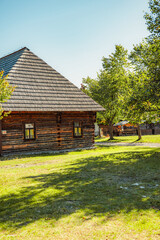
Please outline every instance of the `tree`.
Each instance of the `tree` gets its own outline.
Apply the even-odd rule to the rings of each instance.
[[[15,87],[11,86],[7,80],[7,76],[4,75],[4,71],[1,71],[0,74],[0,119],[4,118],[2,117],[5,116],[6,116],[10,113],[8,112],[4,112],[2,105],[2,103],[7,101],[10,97],[13,92]]]
[[[120,45],[115,45],[115,52],[110,55],[109,54],[109,58],[103,57],[102,62],[103,69],[101,70],[96,79],[92,79],[89,77],[83,80],[82,90],[95,100],[97,102],[103,106],[107,110],[100,113],[99,112],[98,117],[100,121],[109,126],[110,139],[113,139],[113,124],[121,119],[122,119],[124,104],[127,92],[128,80],[128,67],[129,67],[127,50],[126,50]]]
[[[156,34],[156,36],[160,36],[160,1],[158,0],[150,0],[149,3],[150,13],[145,13],[144,17],[146,20],[147,27],[150,32],[155,36]]]
[[[133,50],[130,55],[130,59],[133,67],[132,79],[131,82],[130,89],[127,100],[127,116],[131,122],[137,125],[139,139],[141,139],[141,133],[139,125],[145,121],[149,122],[158,120],[158,111],[160,103],[160,88],[159,73],[160,75],[159,68],[160,50],[158,46],[158,40],[154,40],[154,44],[152,37],[152,42],[146,40],[142,41],[139,45],[134,46]]]
[[[141,73],[132,72],[132,74],[130,74],[130,78],[128,90],[128,94],[126,98],[125,105],[126,119],[129,120],[130,123],[132,123],[137,126],[138,134],[138,140],[140,140],[142,138],[141,133],[140,124],[144,123],[145,120],[149,121],[150,117],[149,113],[148,115],[148,110],[150,107],[150,102],[146,101],[142,98],[145,96],[146,87],[145,89],[145,81],[146,79],[144,74],[142,75],[139,74]]]
[[[138,130],[139,139],[141,139],[141,132],[139,126],[139,124],[145,121],[149,122],[158,120],[159,116],[160,106],[160,0],[150,0],[149,3],[150,13],[146,13],[145,16],[146,22],[148,29],[151,33],[148,37],[139,44],[134,46],[133,50],[130,55],[130,59],[134,70],[133,77],[131,83],[130,94],[128,95],[127,104],[127,116],[131,122],[136,123]]]
[[[148,70],[149,81],[148,84],[150,87],[150,99],[153,103],[157,105],[157,108],[159,108],[160,102],[160,51],[160,1],[158,0],[150,0],[149,2],[149,6],[150,12],[145,14],[144,16],[146,20],[147,27],[151,34],[146,38],[146,47],[144,50],[143,58],[146,63]]]
[[[131,59],[134,66],[134,69],[141,79],[145,77],[145,86],[146,90],[143,94],[142,99],[150,101],[152,104],[152,109],[154,105],[155,110],[159,110],[160,100],[160,39],[156,38],[158,39],[152,39],[152,41],[144,41],[138,45],[134,46],[134,48],[130,56],[130,60]]]
[[[134,91],[133,98],[136,99],[132,102],[138,106],[139,115],[141,110],[142,116],[146,110],[149,119],[158,118],[158,111],[160,111],[160,0],[150,0],[149,3],[150,13],[145,14],[146,23],[148,27],[148,30],[152,33],[148,37],[139,44],[134,46],[133,50],[130,55],[130,59],[134,67],[135,78],[136,88],[140,90]],[[137,92],[137,97],[136,95]]]

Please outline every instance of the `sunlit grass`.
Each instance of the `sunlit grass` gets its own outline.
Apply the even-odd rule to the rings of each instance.
[[[141,140],[138,140],[138,136],[114,136],[114,140],[109,140],[109,137],[103,137],[101,138],[97,137],[95,138],[95,142],[123,142],[130,143],[134,142],[141,143],[160,143],[160,135],[143,135]]]
[[[129,239],[159,239],[160,235],[160,173],[160,149],[156,149],[137,147],[116,147],[101,147],[91,150],[86,150],[54,155],[19,156],[11,159],[3,158],[0,165],[0,239],[6,240],[7,239],[19,240],[24,239],[63,239],[67,240],[74,239],[82,240],[95,239]]]

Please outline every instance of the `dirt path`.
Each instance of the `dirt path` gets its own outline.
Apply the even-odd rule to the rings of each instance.
[[[117,142],[118,143],[114,142],[115,143],[111,142],[98,142],[96,143],[95,144],[95,145],[99,145],[114,146],[137,146],[152,147],[156,147],[154,148],[160,147],[160,143],[134,143],[136,142],[131,143]]]

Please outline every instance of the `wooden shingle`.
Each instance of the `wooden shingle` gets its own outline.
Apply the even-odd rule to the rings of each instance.
[[[7,102],[2,104],[4,109],[7,111],[103,111],[104,109],[92,99],[85,94],[73,84],[59,73],[25,47],[11,54],[0,59],[0,71],[3,70],[6,76],[8,73],[8,80],[12,85],[16,86],[14,93],[11,97]]]

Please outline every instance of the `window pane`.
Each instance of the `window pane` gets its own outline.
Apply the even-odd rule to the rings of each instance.
[[[81,136],[81,128],[75,128],[74,131],[75,136]]]
[[[76,136],[77,134],[77,128],[74,128],[74,132]]]
[[[34,128],[34,124],[25,124],[25,128]]]
[[[74,122],[74,136],[82,136],[82,131],[81,122]]]
[[[80,136],[81,136],[81,128],[77,128],[77,134],[75,135]]]
[[[30,129],[30,139],[34,139],[34,129]]]
[[[26,129],[25,132],[25,139],[29,139],[29,129]]]
[[[25,129],[25,139],[34,139],[35,137],[34,123],[25,123],[25,127],[24,125]]]
[[[75,127],[79,127],[80,125],[80,123],[79,122],[75,122],[74,125]]]

